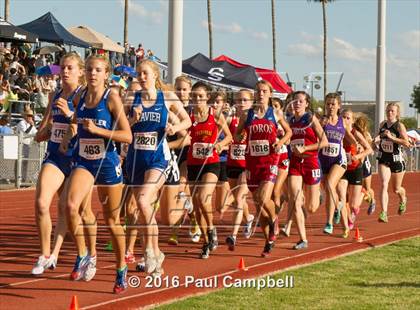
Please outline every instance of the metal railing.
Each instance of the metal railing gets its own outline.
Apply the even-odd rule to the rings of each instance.
[[[46,142],[38,143],[33,140],[34,135],[25,135],[21,133],[19,134],[7,135],[6,140],[4,135],[0,135],[0,186],[14,185],[17,188],[32,186],[36,184],[38,176],[42,163],[46,149],[47,144]],[[10,156],[5,158],[5,148],[9,148],[8,153],[16,153],[17,155],[15,159],[11,159]],[[26,144],[24,143],[25,139],[31,139],[31,144]],[[10,145],[5,145],[5,139],[9,144]]]

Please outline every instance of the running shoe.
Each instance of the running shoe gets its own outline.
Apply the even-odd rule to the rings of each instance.
[[[324,228],[323,231],[326,235],[327,234],[331,235],[333,232],[333,225],[328,223],[327,223]]]
[[[251,237],[252,233],[252,227],[254,219],[254,215],[251,214],[249,217],[249,221],[248,219],[246,223],[245,222],[243,233],[245,238],[248,239]]]
[[[343,205],[341,202],[339,202],[337,207],[334,212],[334,215],[333,220],[334,224],[339,224],[341,219],[341,212]]]
[[[165,256],[163,252],[160,251],[160,253],[158,257],[156,257],[157,265],[156,263],[156,268],[152,275],[155,277],[161,276],[163,274],[163,270],[162,266],[164,259],[165,261]]]
[[[186,210],[188,214],[191,214],[193,211],[194,210],[192,202],[189,200],[184,192],[180,192],[179,195],[179,199],[185,199],[184,205],[184,209]]]
[[[275,231],[276,231],[275,227],[277,224],[277,217],[275,220],[270,223],[269,224],[269,233],[268,237],[269,241],[273,241],[272,242],[276,241],[276,236]]]
[[[112,241],[110,241],[106,244],[105,249],[105,251],[113,251],[113,248]]]
[[[175,234],[172,234],[170,238],[168,240],[168,244],[171,245],[177,246],[178,244],[178,238],[177,234],[173,233]]]
[[[145,272],[145,260],[143,256],[138,263],[136,267],[136,271],[141,272]]]
[[[88,253],[87,257],[88,256],[85,268],[83,274],[83,279],[84,281],[88,281],[92,280],[96,273],[96,269],[97,257],[96,255],[92,257]]]
[[[125,257],[125,261],[127,264],[130,263],[135,263],[136,261],[136,260],[134,255],[135,254],[130,251],[126,251]]]
[[[346,239],[347,238],[348,238],[350,233],[350,229],[344,229],[344,231],[342,235],[342,238]]]
[[[350,216],[348,219],[348,226],[350,230],[353,230],[354,228],[354,222],[352,222]]]
[[[214,251],[217,247],[218,246],[217,231],[215,226],[212,230],[208,230],[209,245],[210,251]]]
[[[228,236],[226,239],[226,244],[228,245],[228,249],[231,251],[234,251],[235,249],[236,242],[236,238],[233,236]]]
[[[399,205],[398,213],[399,215],[403,215],[406,211],[407,199],[404,200],[406,201],[401,202]]]
[[[128,288],[127,280],[127,276],[128,266],[126,265],[123,269],[119,271],[117,269],[117,273],[115,282],[114,286],[113,291],[115,294],[119,294],[125,292]]]
[[[44,273],[45,269],[54,269],[56,266],[56,261],[57,261],[54,255],[47,257],[43,255],[40,255],[38,259],[33,268],[31,272],[31,274],[35,275],[39,275]]]
[[[368,211],[367,210],[368,215],[369,215],[373,214],[376,208],[376,203],[374,199],[370,200]]]
[[[306,241],[300,240],[293,248],[293,249],[298,250],[308,248],[308,241]]]
[[[155,271],[155,270],[157,266],[157,261],[155,257],[154,252],[152,248],[147,248],[145,251],[145,269],[146,273],[150,274]]]
[[[262,253],[261,254],[262,257],[268,257],[271,253],[274,246],[274,242],[273,241],[270,241],[266,242]]]
[[[205,243],[202,248],[202,250],[200,254],[200,258],[202,259],[206,259],[209,258],[210,252],[210,244],[206,243]]]
[[[350,217],[352,223],[354,224],[356,220],[356,215],[357,215],[355,211],[353,210],[351,210]]]
[[[195,218],[193,216],[191,219],[191,225],[189,234],[190,234],[192,242],[197,243],[199,242],[201,235],[202,234],[199,226],[197,223]]]
[[[388,223],[388,219],[387,214],[385,211],[382,211],[379,216],[378,221],[381,222]]]
[[[290,235],[291,234],[287,232],[287,224],[286,223],[283,227],[283,229],[282,227],[280,231],[285,237],[289,237]]]
[[[85,256],[81,256],[77,255],[73,270],[70,275],[70,278],[75,281],[82,279],[84,272],[85,269],[88,262],[89,256],[86,254]]]

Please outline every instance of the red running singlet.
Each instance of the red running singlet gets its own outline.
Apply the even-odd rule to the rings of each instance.
[[[188,165],[198,165],[215,163],[219,162],[219,156],[215,150],[214,145],[216,142],[218,134],[218,126],[215,120],[213,108],[209,108],[209,112],[207,120],[203,122],[196,122],[193,112],[190,117],[192,123],[192,127],[190,128],[191,144],[188,151],[187,162]]]
[[[246,163],[245,158],[247,143],[247,134],[244,128],[242,132],[242,137],[243,137],[242,141],[235,141],[230,145],[228,153],[227,166],[230,167],[235,167],[246,168]],[[239,120],[236,116],[233,116],[229,128],[230,131],[234,136],[238,126]]]

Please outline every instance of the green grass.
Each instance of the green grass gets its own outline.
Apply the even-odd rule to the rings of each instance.
[[[253,288],[229,288],[205,295],[191,298],[161,307],[159,309],[255,309],[395,309],[420,309],[420,238],[413,238],[382,247],[330,261],[316,264],[288,271],[274,275],[274,278],[283,278],[287,275],[294,275],[294,288],[276,288],[258,290]]]

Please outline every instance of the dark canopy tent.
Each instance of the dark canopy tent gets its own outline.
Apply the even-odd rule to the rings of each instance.
[[[29,42],[34,43],[38,41],[38,37],[36,34],[26,31],[26,30],[19,27],[13,25],[1,18],[0,19],[0,41],[5,42]]]
[[[66,30],[50,12],[49,12],[35,20],[25,24],[18,26],[28,31],[31,31],[39,36],[39,41],[54,43],[64,45],[64,44],[88,48],[89,44],[79,39]]]
[[[233,86],[239,88],[248,88],[253,89],[258,81],[258,77],[253,67],[249,67],[239,68],[225,61],[213,61],[207,57],[200,53],[199,53],[183,61],[182,70],[185,73],[201,80],[207,81],[211,83],[223,84],[229,86]]]

